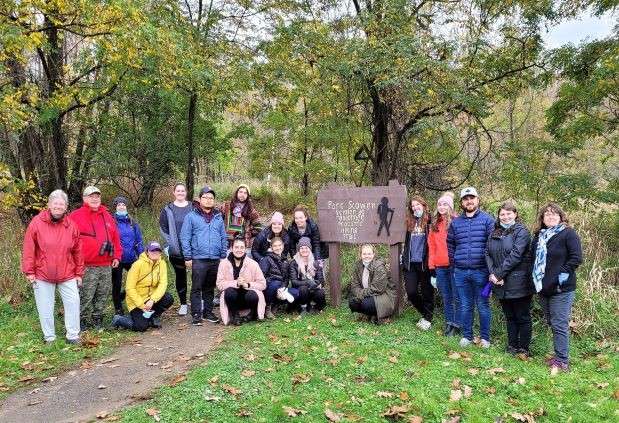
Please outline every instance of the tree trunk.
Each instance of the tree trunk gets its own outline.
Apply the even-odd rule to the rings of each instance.
[[[303,166],[302,187],[302,191],[304,196],[308,196],[309,192],[309,177],[307,169],[308,157],[308,140],[307,136],[308,116],[308,111],[305,99],[303,99],[304,113],[304,143],[302,161]]]
[[[373,149],[372,162],[373,166],[372,173],[372,182],[376,185],[386,185],[391,177],[390,171],[389,160],[390,156],[389,151],[389,118],[390,114],[388,105],[381,100],[376,88],[370,84],[370,89],[372,101],[372,133]]]
[[[189,99],[187,127],[187,160],[186,179],[187,197],[190,201],[194,196],[195,174],[194,151],[194,137],[195,117],[198,99],[198,95],[196,92],[192,92]]]

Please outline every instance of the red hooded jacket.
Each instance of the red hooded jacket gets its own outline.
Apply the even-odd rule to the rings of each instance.
[[[35,275],[36,279],[53,283],[61,283],[77,277],[83,277],[84,267],[79,230],[75,224],[66,216],[56,222],[52,221],[50,210],[43,210],[31,221],[27,229],[24,239],[21,269],[25,275]]]
[[[85,204],[80,208],[75,210],[68,216],[79,228],[85,267],[97,267],[110,266],[113,259],[120,259],[122,255],[122,248],[115,220],[110,214],[105,206],[101,205],[96,212],[91,210],[89,206]],[[108,254],[98,255],[102,245],[106,240],[111,242],[113,246],[113,257]]]
[[[438,232],[435,232],[431,227],[429,230],[427,244],[428,242],[428,268],[432,270],[438,267],[446,267],[450,265],[447,244],[447,226],[445,220],[441,218],[438,223]]]

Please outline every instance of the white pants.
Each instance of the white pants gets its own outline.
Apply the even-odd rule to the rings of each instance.
[[[64,311],[64,320],[66,332],[66,338],[69,340],[79,339],[80,323],[80,304],[79,293],[76,280],[74,279],[68,281],[56,284],[38,280],[33,284],[34,296],[45,341],[51,341],[56,340],[54,320],[55,290],[57,285],[63,303]]]

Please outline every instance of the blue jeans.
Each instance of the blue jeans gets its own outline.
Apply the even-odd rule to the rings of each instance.
[[[490,333],[491,311],[489,302],[489,298],[485,298],[481,296],[481,292],[488,281],[489,275],[487,269],[467,269],[455,268],[454,275],[455,283],[461,303],[462,329],[463,337],[473,341],[474,308],[477,307],[479,316],[480,336],[483,340],[490,341]]]
[[[277,280],[267,279],[267,286],[264,293],[266,304],[272,304],[278,302],[277,295],[277,290],[282,287],[282,282]]]
[[[451,267],[438,267],[435,269],[436,277],[437,287],[442,297],[444,308],[444,316],[446,324],[460,328],[461,326],[461,304],[455,284],[453,268]]]
[[[552,330],[553,336],[553,343],[555,352],[555,356],[557,360],[567,364],[569,361],[569,324],[572,306],[575,296],[575,291],[571,291],[555,294],[549,297],[541,295],[539,297],[546,319]]]

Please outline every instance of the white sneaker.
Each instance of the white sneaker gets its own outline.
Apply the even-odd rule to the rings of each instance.
[[[491,344],[490,341],[488,341],[484,339],[482,339],[480,343],[481,347],[485,349],[486,349],[490,348]]]
[[[464,337],[462,337],[459,343],[460,347],[465,348],[471,345],[472,341]]]
[[[418,322],[416,326],[425,331],[429,330],[431,326],[431,322],[430,322],[423,318],[421,318]]]
[[[188,311],[188,308],[186,304],[182,304],[179,308],[178,313],[179,316],[183,316],[187,315]]]

